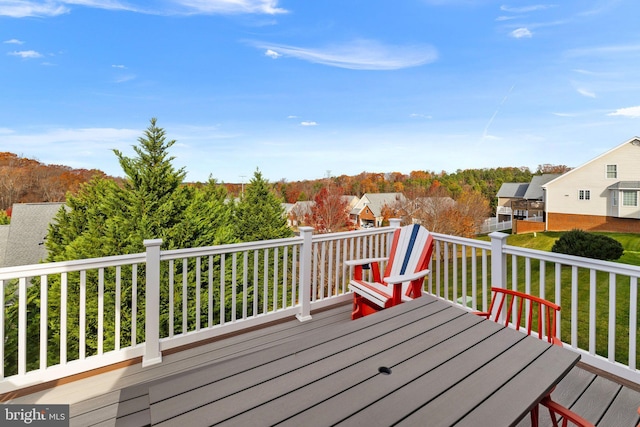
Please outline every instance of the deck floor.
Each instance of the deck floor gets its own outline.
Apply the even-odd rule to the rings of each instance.
[[[208,344],[164,356],[161,364],[143,368],[140,364],[134,365],[58,386],[14,399],[8,403],[70,404],[71,426],[143,426],[149,423],[149,386],[162,379],[204,367],[209,364],[289,341],[319,328],[330,328],[337,324],[350,321],[350,305],[340,305],[314,314],[311,321],[302,323],[295,319],[221,339]],[[619,383],[581,367],[575,367],[556,388],[552,395],[554,399],[599,426],[626,427],[636,426],[639,420],[637,409],[640,404],[640,386]],[[526,418],[518,425],[525,426],[530,424]],[[546,421],[544,411],[541,411],[542,420]]]

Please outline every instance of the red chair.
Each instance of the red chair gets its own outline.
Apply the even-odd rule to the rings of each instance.
[[[537,334],[539,339],[544,339],[553,344],[562,346],[562,342],[557,336],[557,315],[560,310],[560,306],[551,302],[535,296],[520,292],[508,289],[492,287],[493,294],[490,306],[488,312],[476,312],[477,315],[484,317],[495,322],[502,323],[506,326],[510,325],[515,312],[516,318],[513,324],[516,330],[524,329],[529,336],[533,333],[534,313],[537,319]],[[529,313],[525,320],[524,313]],[[506,313],[502,312],[506,306]],[[543,319],[546,320],[543,326]]]
[[[539,404],[548,408],[553,427],[560,427],[558,416],[561,416],[561,427],[567,427],[573,425],[579,427],[595,427],[594,425],[577,414],[553,401],[548,395]],[[538,405],[532,412],[532,426],[538,426]],[[535,422],[534,419],[534,411],[535,413]]]
[[[429,274],[428,266],[433,252],[433,237],[425,228],[416,224],[399,228],[394,231],[392,244],[388,258],[373,258],[347,261],[346,264],[354,267],[352,279],[349,284],[349,288],[354,294],[354,308],[352,314],[352,319],[356,319],[421,296],[424,277]],[[363,271],[370,268],[373,281],[367,281],[363,279]],[[379,262],[388,261],[383,276],[381,276]]]
[[[476,314],[498,323],[504,323],[505,327],[513,325],[516,330],[523,330],[529,335],[537,332],[537,338],[562,347],[562,342],[557,336],[557,317],[561,308],[556,304],[541,298],[514,290],[492,287],[492,298],[490,306],[487,312],[476,312]],[[569,420],[577,427],[588,427],[593,425],[568,409],[552,400],[549,393],[540,403],[548,408],[554,427],[558,427],[557,415],[562,416],[562,427],[567,427]],[[537,427],[539,420],[539,404],[531,412],[531,427]],[[535,331],[533,328],[534,324],[538,326]],[[512,320],[515,313],[515,321]]]

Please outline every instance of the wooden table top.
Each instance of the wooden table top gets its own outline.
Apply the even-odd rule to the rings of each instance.
[[[365,425],[386,426],[395,425],[420,426],[483,425],[510,426],[521,420],[541,398],[549,392],[580,359],[577,354],[483,319],[440,299],[427,295],[418,299],[334,328],[310,333],[304,337],[172,377],[149,387],[151,425],[235,425],[240,426],[287,425],[292,426]]]

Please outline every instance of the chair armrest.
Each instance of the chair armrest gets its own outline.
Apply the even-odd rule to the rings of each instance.
[[[426,269],[415,273],[409,273],[395,276],[391,276],[384,278],[384,281],[389,284],[393,284],[411,281],[421,278],[429,274],[430,270]]]
[[[345,264],[351,266],[362,265],[374,263],[388,260],[388,258],[384,257],[382,258],[366,258],[362,259],[350,260],[345,261]]]

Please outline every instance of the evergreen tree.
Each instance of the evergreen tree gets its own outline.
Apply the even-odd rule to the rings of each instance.
[[[270,188],[268,183],[257,169],[252,179],[248,185],[246,191],[237,206],[235,217],[235,234],[240,241],[246,242],[290,237],[294,234],[287,224],[286,216],[281,202]]]

